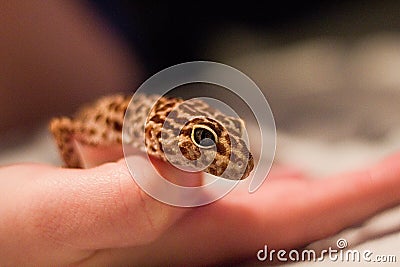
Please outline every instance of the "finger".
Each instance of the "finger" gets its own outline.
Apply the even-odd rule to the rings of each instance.
[[[138,264],[157,265],[166,264],[166,258],[169,265],[200,265],[213,264],[224,261],[247,257],[256,257],[257,251],[266,245],[270,248],[294,248],[305,245],[312,241],[326,237],[363,220],[378,211],[400,203],[400,153],[368,169],[335,176],[328,180],[316,181],[291,180],[287,182],[282,180],[267,182],[254,194],[237,194],[233,192],[220,201],[201,208],[194,209],[160,238],[151,244],[134,249],[124,248],[108,251],[104,251],[91,259],[90,264],[115,262],[123,264],[134,262]]]
[[[80,166],[84,168],[89,168],[97,166],[104,163],[109,162],[116,161],[124,156],[122,146],[120,145],[112,145],[104,146],[98,145],[94,146],[88,145],[81,143],[74,139],[74,147],[80,161]]]
[[[40,165],[25,165],[4,167],[0,171],[0,177],[9,177],[13,179],[1,179],[0,184],[5,193],[0,195],[0,260],[13,255],[17,259],[31,263],[33,257],[37,262],[44,261],[66,259],[72,255],[78,257],[83,256],[98,249],[125,246],[134,246],[147,243],[155,239],[180,217],[185,209],[178,208],[167,205],[155,200],[146,194],[136,185],[124,163],[120,161],[85,170],[71,169],[63,169]],[[158,175],[148,160],[141,157],[131,157],[131,163],[139,165],[146,175],[153,176]],[[200,183],[201,177],[199,173],[184,174],[178,170],[168,170],[172,180],[178,177],[190,177],[191,181],[196,180]],[[15,255],[17,249],[31,252],[21,255]]]
[[[267,178],[268,180],[285,179],[304,179],[308,178],[305,172],[295,167],[279,164],[274,164],[271,169],[269,173]]]

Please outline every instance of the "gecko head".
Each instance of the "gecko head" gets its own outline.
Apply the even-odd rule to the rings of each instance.
[[[191,119],[180,130],[178,146],[183,156],[195,167],[199,168],[204,167],[203,171],[213,175],[233,180],[243,179],[248,177],[254,166],[254,160],[246,144],[242,138],[242,132],[245,130],[243,121],[239,119],[231,117],[223,117],[223,123],[208,117],[200,116]]]

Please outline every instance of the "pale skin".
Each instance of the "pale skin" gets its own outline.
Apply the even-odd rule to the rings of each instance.
[[[375,165],[359,170],[335,175],[323,180],[312,180],[300,172],[287,167],[274,166],[267,180],[255,194],[248,194],[246,186],[240,186],[221,200],[204,207],[184,209],[162,204],[143,193],[132,180],[123,160],[84,170],[59,168],[54,166],[30,164],[5,166],[0,169],[0,187],[2,191],[0,198],[0,265],[73,265],[82,266],[161,265],[167,263],[174,265],[196,264],[201,265],[255,258],[256,252],[266,244],[271,248],[299,248],[315,240],[323,238],[364,220],[379,211],[400,203],[400,152],[384,159]],[[155,159],[154,164],[172,181],[186,182],[186,186],[200,183],[201,174],[185,174]],[[145,175],[156,175],[150,162],[142,156],[136,156],[130,159],[141,166]]]

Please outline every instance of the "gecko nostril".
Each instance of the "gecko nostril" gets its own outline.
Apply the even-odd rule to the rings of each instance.
[[[241,168],[243,167],[243,162],[242,161],[238,161],[237,164],[238,167]]]

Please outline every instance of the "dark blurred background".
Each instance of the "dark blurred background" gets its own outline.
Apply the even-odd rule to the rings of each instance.
[[[321,12],[328,12],[335,8],[333,4],[314,3],[309,1],[304,1],[293,3],[276,1],[268,3],[244,3],[218,4],[211,1],[207,2],[192,2],[184,3],[172,2],[140,4],[132,1],[117,1],[103,0],[89,2],[99,9],[102,15],[108,19],[118,30],[125,40],[129,42],[134,50],[138,51],[149,73],[154,73],[166,67],[179,63],[193,60],[202,57],[207,57],[208,41],[211,35],[228,28],[237,27],[246,27],[257,30],[276,34],[287,39],[304,38],[304,32],[298,30],[299,23],[316,20],[320,17]]]
[[[212,60],[232,65],[253,78],[270,101],[279,130],[319,138],[323,137],[325,141],[338,141],[355,136],[372,142],[384,139],[392,127],[394,121],[400,120],[397,104],[400,100],[399,80],[393,80],[399,60],[400,43],[397,39],[400,29],[400,1],[296,1],[248,2],[217,4],[213,2],[187,3],[140,4],[129,1],[89,1],[107,20],[137,54],[145,72],[144,79],[166,67],[183,62],[197,60]],[[376,110],[382,110],[378,115]]]
[[[153,74],[162,69],[178,63],[195,60],[200,58],[212,60],[212,56],[208,52],[211,40],[235,30],[240,29],[256,32],[260,35],[260,43],[267,36],[270,45],[279,46],[314,37],[329,36],[351,40],[369,33],[387,31],[400,31],[400,3],[396,1],[274,1],[262,2],[256,1],[215,3],[214,1],[179,3],[175,2],[153,3],[137,3],[128,0],[122,1],[100,0],[98,1],[89,1],[117,30],[130,45],[134,51],[139,51],[139,55],[149,74]],[[242,38],[238,35],[235,41],[240,43]]]

